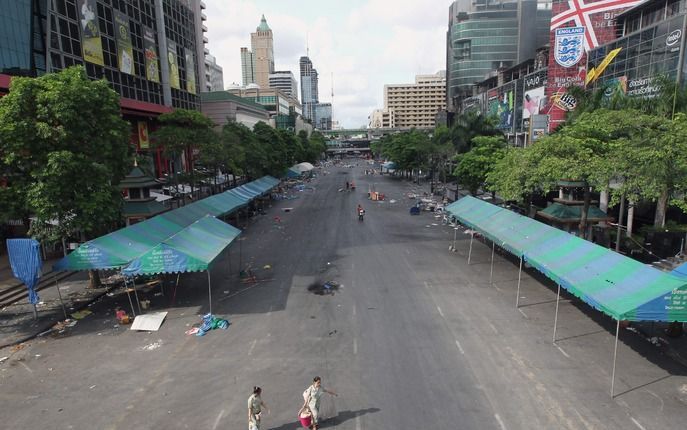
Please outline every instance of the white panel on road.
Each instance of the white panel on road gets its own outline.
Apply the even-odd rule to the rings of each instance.
[[[168,312],[159,312],[154,314],[140,315],[136,316],[131,327],[131,330],[148,331],[158,331]]]

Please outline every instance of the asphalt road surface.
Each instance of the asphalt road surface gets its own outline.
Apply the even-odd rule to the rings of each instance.
[[[159,332],[133,332],[117,325],[112,312],[116,303],[127,308],[125,297],[111,297],[91,307],[94,313],[80,321],[65,337],[39,337],[17,352],[0,351],[8,359],[0,363],[0,428],[16,429],[247,429],[247,400],[254,385],[261,386],[270,412],[263,415],[262,429],[285,430],[299,428],[296,415],[303,401],[302,393],[316,375],[323,377],[323,386],[340,395],[322,399],[323,428],[354,430],[457,429],[683,429],[687,420],[687,381],[684,370],[630,330],[621,331],[614,399],[609,396],[615,323],[566,295],[560,306],[557,342],[552,344],[556,292],[551,284],[527,272],[523,277],[519,310],[516,306],[517,265],[497,252],[492,284],[489,280],[491,246],[475,242],[471,265],[467,264],[469,236],[457,229],[457,252],[449,252],[455,231],[430,212],[409,216],[411,184],[395,178],[363,175],[363,165],[353,169],[331,168],[294,200],[282,200],[248,222],[242,240],[215,264],[212,272],[213,312],[230,320],[229,330],[213,330],[202,338],[183,334],[208,310],[206,274],[183,275],[171,307],[169,286],[164,297],[148,293],[154,309],[170,311]],[[239,282],[238,267],[253,266],[259,283]],[[385,202],[368,202],[366,193],[371,184],[388,197]],[[340,284],[333,294],[319,295],[326,280]],[[360,203],[367,209],[364,222],[358,221],[354,208]],[[358,186],[355,192],[339,191],[352,178]]]

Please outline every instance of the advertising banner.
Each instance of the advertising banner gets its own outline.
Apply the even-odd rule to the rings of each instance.
[[[121,72],[132,75],[134,74],[134,70],[133,49],[131,39],[129,23],[129,19],[127,15],[119,11],[114,11],[115,32],[115,36],[117,44],[119,69]]]
[[[176,89],[181,89],[180,83],[179,70],[177,60],[177,53],[176,44],[172,42],[168,42],[168,50],[167,55],[169,68],[169,72],[170,86]]]
[[[146,121],[138,121],[137,125],[138,131],[138,141],[140,149],[146,149],[150,147],[150,143],[148,133],[148,127]]]
[[[104,66],[104,59],[98,21],[96,0],[79,0],[78,4],[79,10],[79,19],[81,30],[81,35],[82,53],[85,61],[102,66]]]
[[[547,82],[547,70],[541,70],[526,76],[525,76],[523,85],[524,91],[522,116],[523,114],[523,120],[527,120],[533,115],[541,114],[546,103],[545,91]]]
[[[577,102],[566,92],[569,86],[584,86],[586,75],[586,53],[600,45],[610,42],[616,38],[616,26],[615,17],[621,12],[642,2],[644,0],[577,0],[573,1],[563,0],[553,0],[550,37],[550,45],[549,72],[546,90],[547,105],[543,112],[550,115],[549,129],[553,130],[565,121],[566,112],[575,108]]]
[[[160,82],[159,73],[159,59],[155,39],[155,34],[152,29],[145,27],[143,28],[144,36],[143,40],[144,44],[145,66],[146,70],[145,74],[147,80],[158,83]]]
[[[189,93],[196,94],[196,84],[195,67],[195,63],[192,51],[187,48],[184,48],[185,54],[186,80],[186,89]]]
[[[487,110],[487,115],[490,117],[495,117],[497,121],[496,128],[507,132],[513,130],[514,120],[515,96],[515,87],[513,83],[510,83],[489,91],[488,93]]]

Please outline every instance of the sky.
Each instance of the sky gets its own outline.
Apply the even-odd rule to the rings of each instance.
[[[291,70],[300,86],[298,63],[309,46],[309,56],[319,74],[319,102],[332,102],[332,85],[334,94],[333,103],[333,118],[346,128],[366,127],[370,113],[375,109],[383,107],[383,84],[412,83],[418,74],[432,74],[445,69],[445,44],[450,0],[205,0],[209,43],[207,47],[223,69],[225,89],[233,83],[242,84],[240,53],[240,47],[250,47],[250,33],[255,31],[263,14],[273,32],[275,65],[275,70]]]

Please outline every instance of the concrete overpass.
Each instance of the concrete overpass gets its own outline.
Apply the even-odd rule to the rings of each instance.
[[[397,127],[393,128],[370,128],[350,129],[328,130],[319,130],[325,137],[332,138],[343,138],[363,135],[370,139],[382,137],[382,136],[411,130],[413,128],[406,128],[408,127],[400,128]],[[416,128],[417,130],[424,131],[434,131],[433,127],[428,128]]]

